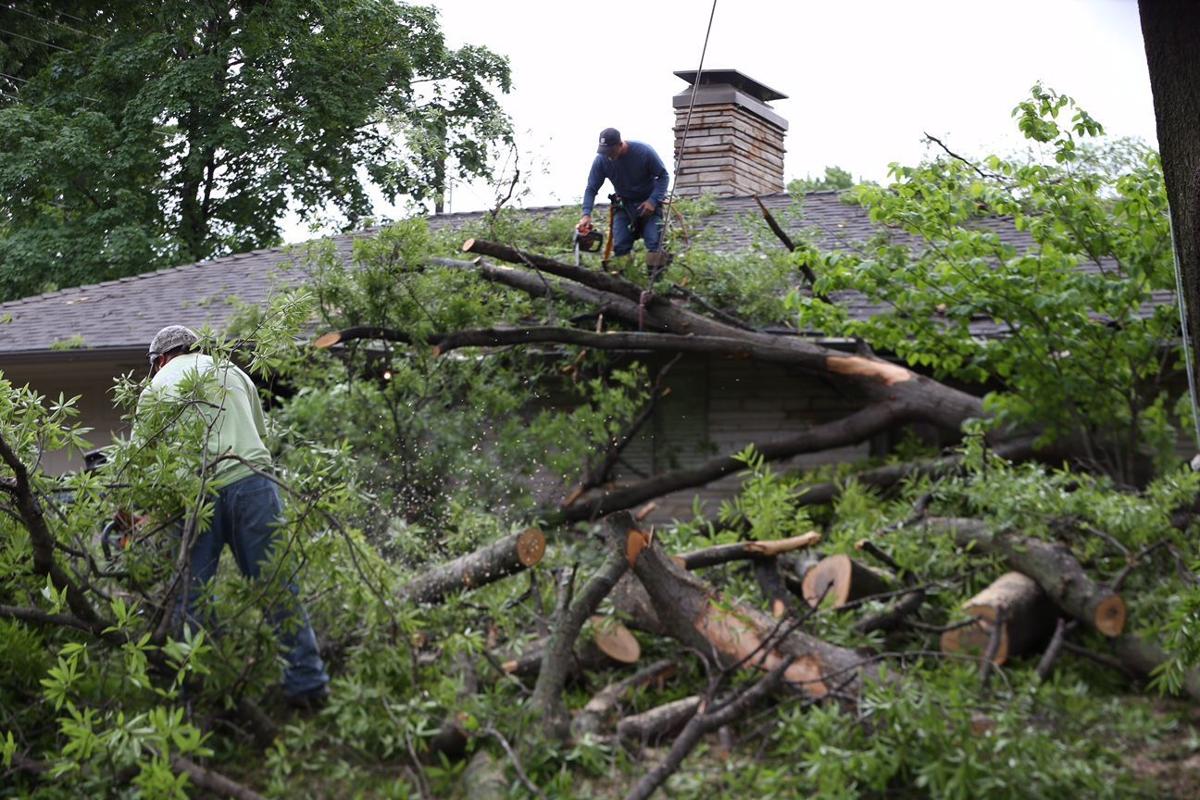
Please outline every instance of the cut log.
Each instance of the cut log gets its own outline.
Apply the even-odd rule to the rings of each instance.
[[[590,619],[592,635],[591,642],[603,655],[618,663],[628,665],[636,663],[640,657],[640,644],[631,631],[617,620],[594,614]]]
[[[716,546],[680,555],[679,562],[685,569],[693,570],[721,564],[736,560],[771,558],[786,553],[813,546],[821,541],[821,534],[815,530],[801,535],[779,540],[757,541],[748,541]]]
[[[538,564],[545,553],[545,536],[538,528],[530,528],[503,538],[481,549],[434,568],[399,590],[401,599],[408,602],[428,604],[437,602],[453,592],[467,590],[496,581]]]
[[[1004,557],[1010,567],[1032,578],[1061,610],[1106,637],[1117,637],[1123,632],[1126,620],[1126,606],[1120,595],[1093,581],[1065,546],[1043,540],[993,532],[982,521],[957,518],[931,518],[924,523],[927,529],[951,533],[960,547],[972,547],[984,553]]]
[[[999,640],[992,660],[995,665],[1002,665],[1014,656],[1026,653],[1045,644],[1053,630],[1057,615],[1052,603],[1035,581],[1019,572],[1010,572],[1003,575],[964,604],[965,613],[976,618],[976,624],[947,631],[941,636],[941,650],[948,653],[966,653],[977,655],[985,651],[992,639],[998,620],[1003,619],[999,629]]]
[[[813,608],[822,603],[831,604],[833,608],[839,608],[853,601],[889,591],[894,584],[891,578],[850,558],[844,554],[836,554],[821,560],[804,575],[803,592],[805,601]]]
[[[782,631],[777,621],[756,609],[721,596],[718,592],[673,562],[653,540],[639,555],[633,569],[646,590],[658,621],[670,635],[698,653],[714,655],[720,667],[738,665],[746,668],[769,671],[786,659],[793,658],[783,676],[783,681],[809,697],[823,697],[843,687],[850,695],[857,692],[864,674],[878,674],[871,662],[849,649],[834,645],[797,630]],[[607,533],[612,548],[623,554],[633,521],[627,512],[610,517]]]
[[[606,617],[594,616],[592,627],[579,638],[570,669],[569,677],[574,678],[584,672],[603,670],[636,663],[640,657],[640,645],[630,630],[620,622]],[[536,678],[540,671],[545,653],[546,640],[535,643],[516,657],[501,662],[501,669],[506,673],[522,679]]]
[[[667,703],[644,712],[624,718],[617,724],[617,733],[620,740],[631,745],[653,745],[674,737],[681,730],[700,707],[701,697],[692,696]]]

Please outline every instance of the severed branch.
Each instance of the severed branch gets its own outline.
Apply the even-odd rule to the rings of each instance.
[[[1036,668],[1036,673],[1040,682],[1044,682],[1048,680],[1053,670],[1058,657],[1063,647],[1067,633],[1076,624],[1074,620],[1068,621],[1067,617],[1058,617],[1055,630]]]
[[[611,548],[603,564],[581,591],[578,598],[557,616],[544,655],[530,704],[541,715],[543,727],[549,737],[565,741],[570,732],[570,717],[562,699],[562,693],[572,666],[574,645],[583,626],[629,567],[624,552],[616,548]]]
[[[775,219],[773,215],[759,197],[755,195],[754,199],[758,205],[768,226],[790,252],[795,252],[796,247],[792,240]],[[800,268],[811,286],[815,286],[817,278],[812,269],[806,264],[799,264]],[[814,294],[819,299],[828,301],[824,296]]]
[[[716,664],[769,671],[783,660],[794,657],[784,676],[789,685],[810,697],[825,697],[833,690],[826,679],[832,675],[842,676],[851,692],[857,691],[861,676],[877,674],[877,670],[852,650],[829,643],[793,628],[780,635],[778,622],[755,608],[723,596],[672,561],[653,539],[637,550],[632,570],[646,591],[655,620],[669,635]],[[609,518],[606,534],[613,548],[624,548],[627,542],[646,536],[633,527],[632,517],[623,512]]]
[[[675,661],[668,659],[662,659],[638,671],[631,676],[609,684],[591,698],[582,710],[577,713],[572,723],[572,733],[577,738],[590,734],[598,734],[606,720],[627,694],[634,689],[662,681],[676,670]]]
[[[764,699],[781,685],[787,672],[795,660],[794,656],[783,659],[751,687],[740,692],[709,711],[706,701],[701,701],[697,712],[688,722],[673,744],[666,757],[638,782],[626,797],[626,800],[646,800],[679,767],[701,738],[707,733],[730,723],[748,711],[754,705]]]
[[[493,582],[538,564],[545,553],[545,536],[538,528],[530,528],[503,538],[481,549],[429,570],[403,587],[399,593],[402,600],[413,603],[436,603],[452,592],[470,589]]]
[[[821,541],[821,534],[815,530],[804,534],[779,540],[755,541],[748,541],[716,546],[680,555],[675,557],[684,569],[689,571],[721,564],[736,560],[759,559],[773,558],[782,554],[810,547]]]

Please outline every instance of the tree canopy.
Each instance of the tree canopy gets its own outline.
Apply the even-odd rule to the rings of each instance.
[[[511,87],[508,60],[480,46],[447,47],[434,9],[379,0],[340,0],[334,3],[276,2],[205,2],[95,3],[86,1],[5,5],[0,17],[0,204],[0,300],[278,244],[283,216],[290,211],[306,221],[355,227],[370,219],[379,200],[435,200],[451,175],[488,175],[490,146],[512,140],[510,126],[497,98]]]

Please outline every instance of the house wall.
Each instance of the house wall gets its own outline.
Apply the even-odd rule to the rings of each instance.
[[[765,441],[802,432],[805,428],[837,419],[861,407],[861,400],[832,384],[793,369],[722,358],[682,360],[672,368],[665,382],[672,392],[659,405],[651,423],[628,448],[617,475],[619,481],[632,481],[651,472],[693,466],[716,456],[739,452],[752,442]],[[721,502],[734,497],[742,479],[736,473],[704,487],[679,491],[658,500],[651,519],[658,521],[691,517],[694,498],[708,515],[716,512]],[[777,469],[798,469],[862,459],[871,454],[871,444],[863,444],[806,454],[772,465]]]
[[[98,354],[82,351],[77,354],[67,353],[33,361],[16,360],[0,361],[0,374],[15,385],[27,385],[48,398],[80,396],[76,406],[80,411],[79,423],[94,430],[85,436],[93,448],[111,443],[115,434],[127,432],[127,427],[120,418],[120,412],[113,407],[111,389],[115,378],[127,372],[147,369],[141,353]],[[49,475],[82,468],[82,452],[71,450],[45,453],[43,464]]]

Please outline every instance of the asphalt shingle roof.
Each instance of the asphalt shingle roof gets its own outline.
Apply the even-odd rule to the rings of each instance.
[[[233,315],[238,303],[264,304],[273,293],[306,280],[302,244],[254,251],[115,280],[53,292],[0,304],[0,356],[46,354],[62,349],[141,351],[163,325],[179,323],[198,329],[206,324],[218,329]],[[861,207],[841,201],[837,192],[818,192],[807,195],[798,209],[787,193],[762,197],[781,225],[794,237],[805,231],[815,232],[818,245],[832,249],[867,239],[878,231]],[[716,211],[690,224],[689,234],[707,233],[718,248],[730,253],[750,249],[755,239],[744,220],[760,213],[754,197],[718,198]],[[998,218],[981,221],[982,226],[996,233],[1003,242],[1022,248],[1032,244],[1028,234],[1016,230],[1009,219]],[[865,318],[886,309],[853,292],[834,297],[857,318]],[[434,230],[457,227],[479,219],[485,211],[434,216],[428,221]],[[340,256],[349,259],[354,240],[374,235],[377,228],[329,237]],[[990,320],[979,320],[977,334],[986,336],[999,332]],[[526,208],[525,215],[548,215],[562,207]],[[1156,293],[1155,302],[1172,302],[1171,292]]]

